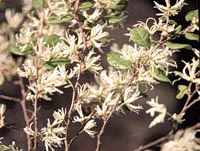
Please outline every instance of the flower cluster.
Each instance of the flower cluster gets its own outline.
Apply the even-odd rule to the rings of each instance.
[[[180,130],[177,132],[176,133],[173,139],[174,140],[171,140],[163,144],[162,147],[161,151],[180,151],[185,150],[189,151],[198,150],[200,149],[199,140],[200,139],[196,137],[195,134],[199,132],[199,129],[188,128],[184,130]]]
[[[14,141],[9,145],[7,146],[2,144],[1,140],[4,138],[0,138],[0,150],[4,151],[8,150],[11,151],[23,151],[23,150],[18,148],[17,146],[16,148],[16,143]]]
[[[149,18],[144,22],[139,22],[128,29],[130,40],[130,44],[125,44],[120,48],[117,44],[113,44],[110,48],[111,52],[106,52],[106,57],[109,68],[104,68],[101,62],[105,47],[111,42],[109,32],[115,25],[122,25],[127,16],[124,9],[128,0],[89,0],[85,1],[75,0],[22,0],[23,4],[23,15],[10,10],[6,10],[5,15],[8,26],[0,24],[0,86],[4,81],[5,77],[9,78],[17,72],[21,80],[16,83],[21,87],[22,99],[14,98],[22,106],[26,124],[24,130],[27,135],[28,151],[33,147],[37,151],[38,138],[44,143],[46,151],[53,150],[60,148],[64,145],[66,151],[70,149],[71,145],[80,134],[85,133],[93,138],[97,135],[97,147],[96,151],[99,151],[101,136],[109,119],[116,113],[120,113],[133,112],[137,114],[144,109],[141,102],[143,95],[148,90],[161,82],[172,82],[167,76],[172,73],[179,77],[176,81],[180,79],[183,79],[190,83],[188,88],[184,85],[179,86],[178,99],[186,95],[190,98],[195,98],[195,94],[199,94],[200,75],[199,68],[199,60],[194,57],[190,63],[183,61],[185,65],[182,71],[170,71],[171,67],[177,67],[176,62],[172,59],[172,55],[180,49],[185,48],[190,49],[192,46],[188,44],[181,44],[170,42],[183,35],[189,40],[199,41],[198,36],[191,32],[199,30],[198,12],[194,11],[186,15],[186,20],[192,23],[184,29],[169,17],[177,15],[185,4],[185,0],[178,0],[173,4],[169,0],[165,0],[165,6],[155,2],[155,7],[161,12],[157,14],[159,19]],[[67,99],[67,106],[70,102],[69,110],[62,108],[53,113],[53,121],[47,119],[46,127],[40,128],[37,123],[38,105],[38,100],[52,100],[51,96],[57,93],[62,94],[66,91],[63,88],[72,90],[72,96]],[[178,114],[169,114],[164,104],[158,104],[158,96],[156,98],[146,102],[151,108],[145,111],[152,117],[155,117],[150,124],[149,128],[163,122],[168,114],[175,123],[181,121],[187,109],[195,103],[199,101],[199,98],[193,101],[188,100],[182,111]],[[162,151],[169,149],[179,150],[192,148],[197,150],[199,146],[195,141],[194,133],[190,131],[185,131],[181,137],[175,135],[174,140],[167,143],[162,146]],[[0,104],[0,129],[5,125],[4,119],[5,105]],[[69,127],[79,122],[80,128],[75,135],[71,137],[69,131]],[[94,81],[84,81],[82,77],[87,74],[89,74],[93,77]],[[94,129],[97,125],[98,121],[104,123],[98,134]],[[23,78],[27,79],[27,87],[23,86]],[[32,117],[29,117],[28,110],[33,108]],[[192,48],[195,54],[199,55],[199,50]],[[26,105],[26,100],[32,100],[30,106]],[[10,53],[13,54],[22,59],[14,59]],[[3,97],[12,101],[13,97]],[[196,89],[190,93],[194,84]],[[83,111],[86,107],[88,108],[87,114]],[[187,138],[183,135],[192,136]],[[192,140],[190,143],[185,142]]]
[[[175,75],[181,77],[178,79],[183,79],[190,82],[195,83],[198,85],[200,84],[200,72],[199,67],[200,69],[199,59],[197,59],[193,58],[191,63],[183,61],[185,65],[182,72],[178,71],[174,71],[174,73]]]
[[[167,110],[164,104],[159,104],[158,101],[158,97],[155,98],[157,99],[151,99],[151,101],[147,101],[147,103],[151,108],[146,111],[146,113],[151,114],[149,115],[153,117],[154,115],[155,117],[155,113],[156,113],[160,114],[156,117],[154,119],[150,124],[149,126],[150,128],[158,124],[159,123],[163,123],[166,115],[167,114]]]
[[[64,136],[65,136],[66,127],[65,124],[66,113],[67,113],[66,109],[62,108],[60,109],[57,110],[59,111],[54,111],[53,115],[54,119],[55,120],[51,123],[49,119],[47,121],[47,126],[41,129],[41,130],[37,135],[41,137],[41,140],[45,143],[45,147],[46,151],[53,150],[54,150],[55,147],[61,147],[65,138]],[[33,136],[34,136],[35,132],[32,128],[33,123],[31,123],[29,127],[25,127],[24,130],[28,135]]]

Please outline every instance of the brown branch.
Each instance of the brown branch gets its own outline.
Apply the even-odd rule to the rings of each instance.
[[[107,119],[105,119],[103,120],[103,124],[100,130],[100,131],[97,136],[97,143],[95,151],[99,151],[100,149],[101,142],[101,138],[103,134],[107,123],[109,119],[108,117]]]
[[[37,116],[37,105],[38,103],[37,96],[35,96],[34,105],[34,143],[33,150],[36,151],[37,149],[37,142],[38,128],[38,124],[37,119],[38,121]]]
[[[187,99],[182,109],[178,115],[177,116],[177,121],[181,120],[185,112],[193,105],[200,100],[198,100],[198,99],[193,102],[190,103],[191,100],[194,95],[195,95],[196,91],[191,92],[192,82],[191,82],[188,87],[190,90],[191,91],[187,93]]]
[[[187,109],[188,109],[198,102],[200,102],[200,98],[195,99],[193,102],[192,101],[189,105],[188,103]]]
[[[10,101],[17,102],[15,103],[20,103],[21,100],[18,98],[13,97],[4,95],[0,95],[0,98]]]
[[[18,85],[20,86],[22,98],[20,102],[19,102],[22,109],[23,115],[24,120],[27,127],[30,126],[29,117],[27,112],[26,101],[26,91],[24,86],[23,79],[21,78],[19,78]],[[27,134],[26,133],[27,141],[27,150],[30,151],[31,151],[32,145],[31,137]]]
[[[37,88],[36,87],[35,97],[33,101],[32,99],[34,110],[33,114],[34,116],[34,140],[33,151],[37,151],[37,145],[38,141],[37,143],[38,137],[38,120],[37,116],[38,108],[38,94],[39,92]],[[37,43],[38,45],[39,41],[43,35],[43,30],[45,26],[45,14],[44,10],[41,10],[42,16],[40,19],[40,25],[38,29],[39,29],[38,32]],[[35,76],[36,85],[38,85],[39,71],[40,66],[37,54],[37,52],[38,46],[35,51],[35,63],[34,63],[36,70],[36,78]]]
[[[75,85],[73,88],[73,92],[72,97],[70,108],[68,112],[67,119],[66,127],[65,142],[64,140],[65,146],[65,151],[69,151],[68,138],[69,129],[70,121],[72,113],[76,98],[76,90],[78,86],[79,78],[80,80],[81,68],[80,70],[77,77]]]
[[[38,130],[38,124],[37,113],[38,109],[37,111],[38,101],[38,90],[36,90],[35,97],[34,101],[33,99],[34,115],[33,113],[34,117],[34,140],[33,151],[37,151],[37,144]],[[38,58],[36,54],[35,59],[36,74],[36,84],[39,76],[38,70],[39,70]]]

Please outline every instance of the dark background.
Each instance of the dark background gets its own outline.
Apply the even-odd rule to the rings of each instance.
[[[107,126],[104,134],[102,140],[102,151],[130,151],[139,145],[141,145],[151,141],[164,135],[170,130],[171,124],[169,123],[157,125],[157,126],[148,130],[148,126],[152,119],[150,116],[145,114],[145,109],[139,115],[132,113],[123,114],[112,117]],[[117,39],[112,42],[118,43],[121,47],[124,43],[128,43],[128,37],[123,35],[128,32],[126,27],[130,27],[138,21],[145,21],[149,17],[154,17],[157,10],[153,8],[153,1],[147,0],[130,0],[128,5],[126,9],[129,14],[127,21],[123,29],[119,28],[110,32],[112,38]],[[6,118],[6,122],[10,125],[17,127],[17,129],[13,128],[5,127],[0,130],[0,137],[4,137],[3,143],[8,144],[14,140],[19,147],[23,149],[26,144],[25,139],[26,137],[22,131],[22,129],[24,126],[21,109],[19,105],[15,103],[10,102],[0,99],[0,103],[4,103],[7,105]],[[159,96],[159,102],[165,104],[170,112],[178,112],[183,104],[183,101],[176,101],[175,96],[176,91],[176,87],[168,84],[161,84],[157,85],[153,91],[149,91],[146,98],[142,100],[140,104],[142,104],[146,107],[144,100],[149,100],[153,97]],[[70,100],[71,91],[65,89],[65,95],[57,95],[53,96],[53,101],[49,102],[42,101],[38,104],[42,107],[38,116],[40,128],[46,126],[47,118],[52,118],[53,111],[64,106],[68,107],[68,102],[66,105],[67,100]],[[77,139],[73,146],[72,151],[93,151],[95,147],[96,143],[96,139],[91,139],[88,135],[84,134]],[[183,123],[182,128],[193,125],[199,121],[200,109],[199,111],[200,105],[197,105],[188,111],[186,118],[186,122]],[[12,85],[12,82],[6,82],[4,85],[0,86],[0,94],[11,96],[17,96],[20,92],[19,88]],[[188,6],[184,6],[184,8],[180,15],[174,18],[178,23],[185,25],[184,16],[186,12],[195,8],[198,8],[198,0],[188,0]],[[20,1],[10,0],[4,0],[0,8],[0,20],[5,22],[3,14],[6,8],[15,7],[19,12],[21,7]],[[193,54],[185,50],[175,56],[175,58],[179,63],[181,59],[189,60],[192,58]],[[75,128],[72,128],[72,133],[78,128],[79,124],[74,124]],[[38,151],[44,151],[43,145],[41,143]],[[165,1],[163,0],[157,0],[157,2],[162,3]],[[198,46],[198,43],[192,43],[194,46]],[[185,41],[182,38],[177,41]],[[56,149],[56,151],[62,150],[64,149]],[[83,77],[88,80],[87,76]],[[179,65],[184,66],[180,62]],[[105,48],[107,51],[110,48]]]

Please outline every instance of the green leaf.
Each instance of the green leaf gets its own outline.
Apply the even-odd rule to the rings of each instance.
[[[188,91],[189,90],[187,86],[183,85],[178,85],[178,92],[176,96],[177,99],[182,99],[184,96]]]
[[[167,47],[171,49],[176,49],[174,50],[179,49],[187,49],[189,50],[193,47],[191,45],[187,44],[183,44],[177,43],[167,42]]]
[[[145,29],[141,27],[137,27],[139,28],[135,28],[130,31],[130,37],[133,42],[140,46],[145,47],[150,47],[151,43],[150,39],[150,35],[148,31]]]
[[[125,21],[127,17],[128,16],[125,16],[121,18],[117,17],[112,17],[108,19],[108,23],[110,24],[114,24],[126,22]]]
[[[150,71],[150,73],[156,80],[164,82],[168,82],[171,83],[170,79],[168,78],[163,70],[159,69],[154,67],[154,69],[153,67]]]
[[[44,42],[45,44],[50,46],[54,46],[58,43],[62,41],[60,38],[61,37],[55,34],[52,35],[49,35],[44,37]]]
[[[120,11],[125,8],[125,5],[112,5],[111,8],[112,9]]]
[[[115,68],[115,69],[119,69],[123,70],[127,69],[131,69],[131,62],[122,58],[121,54],[116,52],[112,52],[108,54],[107,57],[108,64]]]
[[[80,3],[82,4],[79,6],[79,9],[84,10],[86,10],[93,7],[94,5],[94,3],[89,1],[87,2]]]
[[[6,147],[8,146],[2,145],[0,145],[0,151],[13,151],[12,146]]]
[[[21,50],[19,46],[18,46],[14,43],[12,44],[10,44],[9,49],[9,51],[13,54],[21,56],[23,56],[31,54],[33,51],[29,46],[26,50],[22,51]]]
[[[49,24],[58,24],[70,22],[72,19],[73,18],[69,15],[61,17],[55,16],[51,16],[48,21]]]
[[[174,31],[176,34],[179,34],[180,30],[181,32],[182,26],[183,25],[180,25],[176,27]]]
[[[186,33],[185,35],[185,39],[186,37],[187,39],[199,42],[199,35],[192,33]]]
[[[177,22],[173,20],[169,20],[169,24],[176,25],[177,25]]]
[[[67,58],[59,58],[57,59],[52,59],[48,61],[47,60],[44,64],[43,62],[43,66],[49,69],[53,69],[59,65],[65,65],[67,68],[70,64],[70,60]]]
[[[45,0],[33,0],[32,3],[33,7],[36,8],[42,8],[44,6]]]
[[[198,9],[191,11],[186,14],[185,19],[187,21],[192,21],[193,18],[198,18]]]

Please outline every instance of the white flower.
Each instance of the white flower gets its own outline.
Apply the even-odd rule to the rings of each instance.
[[[199,59],[195,60],[195,58],[193,58],[192,61],[192,63],[188,63],[184,61],[183,61],[185,65],[185,66],[182,71],[183,72],[175,71],[174,70],[174,74],[180,77],[178,80],[181,78],[187,81],[190,81],[194,83],[200,84],[200,77],[199,79],[200,74],[200,70],[198,70],[199,66],[200,66],[199,61]]]
[[[58,111],[54,111],[53,116],[56,122],[57,121],[59,122],[57,123],[61,123],[65,121],[65,118],[67,113],[67,109],[65,108],[64,110],[63,106],[60,110],[59,108]]]
[[[112,45],[110,49],[112,50],[110,51],[114,51],[120,53],[123,57],[124,59],[128,60],[132,63],[135,63],[139,61],[144,55],[144,51],[140,50],[141,49],[136,46],[138,45],[134,45],[134,47],[128,44],[124,44],[120,50],[119,46],[116,43]]]
[[[36,68],[35,68],[33,60],[29,59],[27,59],[23,65],[23,70],[22,70],[18,68],[17,71],[20,77],[25,77],[30,79],[30,80],[34,78],[35,77],[37,72],[36,73]]]
[[[175,30],[175,24],[171,25],[165,24],[166,25],[162,25],[159,29],[161,31],[162,31],[161,35],[166,36],[164,37],[169,36],[167,35]]]
[[[91,98],[91,100],[97,99],[100,100],[103,96],[104,98],[104,95],[106,92],[104,88],[105,87],[94,85],[88,85],[89,93],[89,98]]]
[[[24,128],[24,132],[29,135],[32,136],[34,136],[34,132],[35,133],[32,129],[31,126],[32,128],[33,123],[33,121],[28,128],[28,126],[27,126]]]
[[[78,100],[84,102],[88,102],[89,91],[88,88],[88,84],[81,84],[83,85],[79,85],[77,90]]]
[[[42,141],[44,141],[45,145],[45,147],[46,151],[49,151],[49,149],[53,151],[54,151],[53,147],[61,147],[62,143],[63,145],[63,140],[65,139],[65,135],[64,135],[66,131],[66,128],[62,126],[54,125],[50,123],[49,118],[48,120],[47,127],[42,128],[41,131]]]
[[[95,55],[97,54],[93,51],[91,51],[88,53],[89,54],[85,56],[84,61],[84,70],[89,70],[89,71],[94,73],[98,73],[98,71],[103,69],[100,64],[101,63],[96,63],[99,62],[101,57],[100,55]]]
[[[131,111],[138,113],[138,111],[142,109],[142,106],[138,105],[133,105],[133,103],[141,97],[139,92],[137,92],[133,93],[133,91],[131,87],[127,87],[129,88],[126,88],[124,95],[124,102],[122,104],[124,105]]]
[[[84,47],[83,39],[81,34],[77,31],[76,30],[77,37],[74,35],[70,35],[70,34],[66,32],[65,34],[65,38],[63,40],[67,43],[65,47],[64,53],[69,54],[70,58],[73,62],[75,62],[79,60],[79,53],[81,53],[77,50],[85,48]]]
[[[199,138],[196,137],[195,134],[200,131],[199,129],[186,128],[188,129],[184,130],[180,130],[177,132],[176,133],[173,139],[174,140],[171,140],[167,142],[163,145],[162,146],[161,151],[191,151],[200,150],[200,146],[198,142],[199,142]]]
[[[137,69],[138,71],[138,75],[136,79],[136,82],[141,83],[145,83],[148,84],[153,90],[154,85],[158,83],[153,77],[151,73],[148,71],[144,69],[146,68],[143,67],[139,67],[141,68]]]
[[[100,76],[95,78],[97,79],[96,80],[98,84],[104,86],[102,87],[106,87],[107,90],[114,90],[121,89],[127,84],[131,77],[131,74],[130,76],[129,71],[125,72],[122,72],[110,69],[108,72],[104,70],[100,72]]]
[[[9,26],[12,28],[17,28],[18,26],[21,22],[23,18],[22,14],[18,13],[15,13],[13,10],[7,9],[5,13],[5,16]]]
[[[6,110],[6,108],[5,104],[0,104],[0,129],[5,126],[4,120],[5,118],[4,114]]]
[[[74,120],[73,121],[74,123],[77,122],[81,123],[85,121],[85,120],[89,118],[83,114],[82,110],[82,106],[80,104],[76,104],[75,107],[76,110],[78,114],[78,116],[74,116]]]
[[[155,98],[157,99],[152,98],[151,101],[147,101],[147,104],[152,107],[145,112],[148,114],[150,114],[151,117],[155,116],[155,112],[156,113],[160,114],[156,117],[154,119],[150,124],[149,127],[150,128],[158,124],[159,123],[163,123],[166,115],[167,114],[167,110],[165,106],[163,105],[165,104],[159,104],[158,101],[158,97]]]
[[[102,13],[102,10],[101,10],[97,8],[96,8],[92,14],[90,15],[89,16],[85,10],[83,13],[83,15],[89,23],[92,23],[100,18]]]
[[[167,47],[162,48],[161,46],[161,48],[157,48],[151,47],[146,53],[148,54],[146,54],[149,59],[150,65],[151,67],[155,67],[163,70],[167,72],[165,73],[168,73],[169,67],[169,66],[176,67],[176,62],[171,58],[169,57],[172,56],[173,51],[169,50],[169,48]]]
[[[169,16],[167,15],[172,16],[170,15],[174,16],[177,15],[180,10],[181,10],[184,5],[186,5],[185,0],[176,0],[176,3],[172,6],[171,7],[170,0],[165,0],[166,6],[158,4],[158,3],[154,1],[155,5],[155,9],[156,8],[162,12],[157,14],[159,16]]]
[[[65,66],[63,65],[61,66],[59,66],[52,70],[43,72],[44,71],[39,72],[39,74],[37,82],[31,83],[31,85],[27,87],[34,93],[35,95],[36,93],[38,98],[42,98],[46,100],[51,100],[51,98],[47,96],[49,95],[47,94],[53,95],[53,93],[57,92],[62,94],[63,93],[60,89],[56,88],[67,84],[66,77],[67,79],[67,72],[65,72]],[[30,94],[29,96],[31,96]]]
[[[120,95],[118,94],[114,95],[114,92],[109,92],[106,97],[104,101],[106,102],[104,103],[106,103],[110,106],[115,105],[118,101],[120,99]]]
[[[109,106],[105,101],[101,106],[101,108],[98,104],[97,107],[95,109],[97,113],[98,116],[102,117],[106,117],[106,116],[109,112]]]
[[[35,34],[36,31],[33,31],[32,28],[28,27],[24,27],[20,29],[20,33],[15,36],[17,43],[16,45],[20,48],[22,52],[24,51],[29,47],[30,43],[33,39],[32,39],[34,34]]]
[[[95,131],[91,130],[92,128],[96,126],[96,122],[93,120],[91,120],[87,122],[82,131],[86,132],[89,136],[93,138],[96,133]]]
[[[104,32],[103,30],[105,26],[106,25],[102,25],[102,26],[98,24],[96,26],[92,27],[90,37],[90,41],[94,46],[95,47],[98,49],[102,49],[100,48],[108,41],[107,37],[108,39],[109,34],[108,32]]]
[[[54,46],[53,47],[47,46],[45,47],[43,43],[43,41],[40,41],[38,45],[38,48],[36,53],[37,53],[38,58],[42,60],[43,61],[50,61],[48,60],[52,59],[67,58],[69,56],[70,52],[68,51],[66,51],[66,45],[63,41],[58,43]]]

